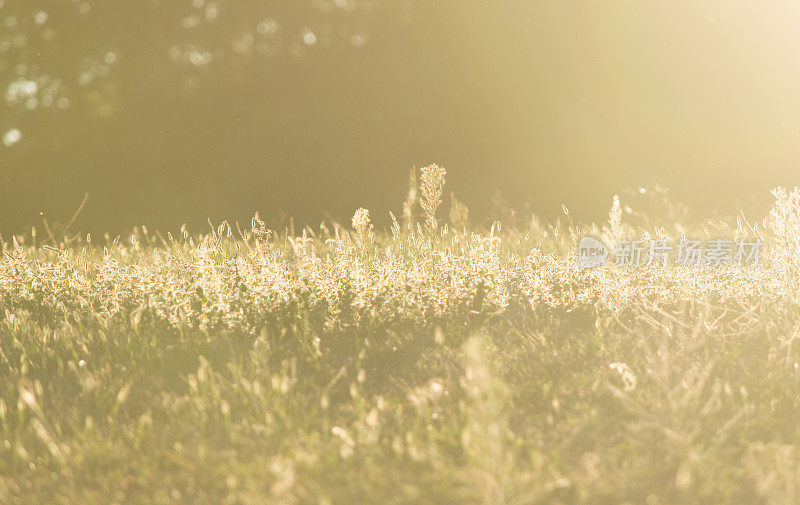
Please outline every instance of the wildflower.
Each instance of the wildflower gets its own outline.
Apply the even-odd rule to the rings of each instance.
[[[428,225],[431,230],[435,230],[437,226],[435,214],[438,207],[441,203],[441,198],[445,180],[446,170],[435,163],[421,169],[421,183],[420,187],[422,195],[421,204],[426,213]]]
[[[368,229],[370,225],[369,210],[364,208],[360,208],[355,211],[352,220],[352,226],[359,234],[363,235]]]
[[[613,362],[608,365],[610,369],[618,373],[624,385],[625,391],[633,391],[637,385],[637,379],[635,375],[627,364],[623,362]]]

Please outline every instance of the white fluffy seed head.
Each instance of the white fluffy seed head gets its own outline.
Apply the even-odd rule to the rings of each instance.
[[[355,211],[352,220],[352,225],[355,230],[359,233],[363,234],[369,229],[370,223],[369,210],[364,208],[360,208]]]

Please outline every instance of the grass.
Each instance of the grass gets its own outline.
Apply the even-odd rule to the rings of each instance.
[[[465,206],[458,202],[458,228],[437,217],[445,171],[422,172],[423,216],[412,185],[402,219],[385,232],[375,231],[366,210],[358,210],[351,230],[331,224],[293,236],[267,230],[257,216],[245,232],[223,223],[206,234],[158,235],[141,228],[122,240],[35,243],[31,236],[3,241],[0,265],[0,504],[261,504],[446,503],[527,504],[796,504],[800,498],[800,418],[798,325],[800,314],[794,281],[798,208],[795,193],[777,192],[775,208],[763,226],[709,222],[685,229],[675,220],[653,229],[657,215],[635,211],[624,214],[616,200],[608,226],[577,226],[568,220],[550,226],[531,221],[466,228]],[[704,237],[755,235],[766,241],[770,255],[754,268],[691,268],[663,267],[577,269],[573,258],[575,237],[588,232],[601,236],[659,234]]]

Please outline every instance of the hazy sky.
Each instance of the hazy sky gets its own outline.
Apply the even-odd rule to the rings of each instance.
[[[553,166],[555,178],[571,184],[591,179],[594,191],[613,191],[620,182],[630,181],[631,185],[657,179],[695,199],[705,194],[720,206],[725,200],[781,182],[790,183],[800,160],[798,137],[800,130],[800,64],[799,4],[791,2],[641,2],[637,1],[585,2],[517,2],[517,11],[498,12],[490,21],[474,20],[475,25],[487,24],[479,39],[492,40],[491,33],[505,33],[485,50],[508,54],[508,60],[493,64],[492,77],[504,76],[493,109],[504,113],[496,131],[508,137],[508,162],[530,167]],[[501,123],[517,124],[517,131],[503,131]],[[481,54],[479,61],[491,61],[490,55]]]

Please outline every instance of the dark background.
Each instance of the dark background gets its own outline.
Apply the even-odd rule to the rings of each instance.
[[[19,128],[23,139],[10,147],[0,143],[0,234],[24,232],[41,223],[40,211],[52,222],[67,221],[86,192],[91,196],[75,227],[84,231],[122,233],[135,224],[171,231],[186,223],[195,229],[206,226],[206,218],[248,220],[256,210],[272,221],[291,214],[298,223],[318,224],[326,213],[345,222],[358,206],[368,207],[379,222],[401,208],[410,167],[436,162],[448,168],[448,187],[470,206],[476,221],[488,216],[498,190],[510,205],[529,204],[541,217],[554,218],[566,203],[574,219],[604,219],[613,193],[658,183],[671,189],[672,197],[688,203],[695,217],[735,213],[741,207],[759,217],[767,210],[771,186],[795,183],[800,153],[800,64],[800,10],[787,0],[766,5],[681,1],[667,3],[540,1],[255,1],[96,2],[4,0],[0,9],[0,98],[0,134]],[[20,80],[37,82],[37,104],[10,100],[7,88]],[[43,92],[54,81],[61,83],[54,97],[69,99],[68,105],[44,105]],[[281,28],[274,32],[257,26],[270,18]],[[193,52],[209,59],[193,65]],[[252,36],[250,50],[236,45]]]

